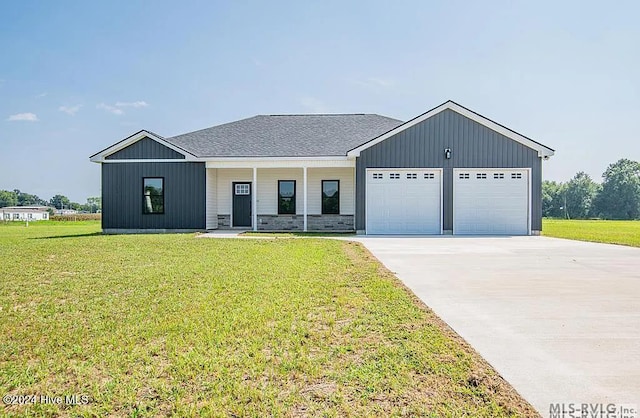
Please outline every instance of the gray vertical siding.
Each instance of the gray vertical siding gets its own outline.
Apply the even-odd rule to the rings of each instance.
[[[106,159],[181,159],[185,159],[184,155],[153,140],[147,137],[146,137],[106,157]]]
[[[103,206],[102,221],[102,229],[205,229],[205,179],[206,171],[204,163],[188,162],[164,163],[102,163],[102,202]],[[143,214],[143,177],[164,177],[164,214]]]
[[[394,168],[399,167],[422,168],[443,168],[443,228],[451,231],[453,227],[453,168],[531,168],[532,220],[532,230],[541,230],[542,207],[541,196],[541,161],[536,150],[527,147],[451,110],[445,110],[424,121],[405,130],[388,139],[361,152],[356,164],[356,208],[357,230],[365,230],[366,168]],[[444,148],[452,149],[452,157],[448,161],[444,157]]]

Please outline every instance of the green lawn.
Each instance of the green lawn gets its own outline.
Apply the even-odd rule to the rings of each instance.
[[[626,245],[631,246],[640,247],[640,221],[619,221],[597,220],[572,220],[550,219],[543,219],[543,235],[554,237],[596,242]]]
[[[197,239],[193,234],[102,236],[97,222],[43,223],[0,225],[0,394],[64,396],[74,394],[88,395],[89,404],[72,406],[42,404],[0,407],[3,415],[124,416],[528,416],[536,412],[471,349],[407,291],[358,244],[326,239]]]

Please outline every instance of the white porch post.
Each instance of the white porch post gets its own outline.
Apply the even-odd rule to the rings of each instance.
[[[307,230],[307,168],[305,165],[303,168],[303,231],[306,232]]]
[[[257,231],[257,167],[253,167],[253,179],[252,202],[252,219],[253,231]]]

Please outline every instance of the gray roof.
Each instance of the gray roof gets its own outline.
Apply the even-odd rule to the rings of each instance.
[[[402,121],[374,114],[316,114],[312,115],[261,115],[201,130],[163,139],[199,157],[290,157],[343,156],[350,150],[389,131],[403,123]]]

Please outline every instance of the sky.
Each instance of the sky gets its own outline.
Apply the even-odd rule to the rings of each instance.
[[[89,162],[89,156],[144,128],[167,137],[259,114],[314,113],[376,113],[406,121],[450,99],[556,150],[556,155],[542,165],[544,179],[564,181],[583,170],[599,182],[607,165],[621,158],[640,159],[640,2],[550,1],[301,1],[29,1],[3,2],[0,6],[0,189],[19,189],[46,199],[61,193],[82,204],[88,197],[100,195],[100,165]]]

